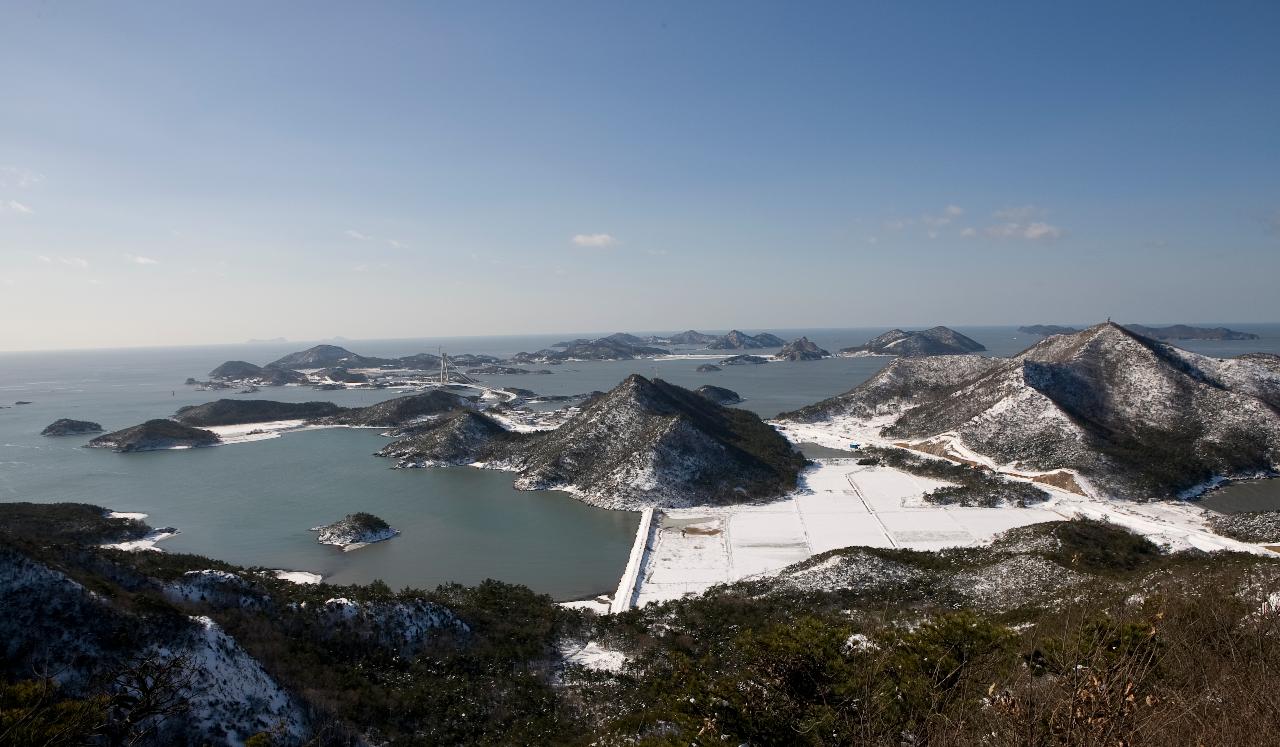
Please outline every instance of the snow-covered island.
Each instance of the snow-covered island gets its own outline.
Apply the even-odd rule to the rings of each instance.
[[[387,540],[399,534],[399,530],[392,528],[382,519],[370,513],[359,512],[348,515],[342,519],[327,525],[312,528],[311,531],[318,532],[317,542],[339,546],[345,551],[351,551],[372,543]]]

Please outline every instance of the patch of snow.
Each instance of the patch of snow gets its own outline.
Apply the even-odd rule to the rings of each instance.
[[[140,539],[102,545],[103,548],[131,551],[162,551],[156,544],[162,541],[175,536],[180,532],[175,528],[167,527],[153,530]]]
[[[593,640],[582,646],[568,644],[559,649],[565,665],[581,666],[587,669],[596,671],[617,672],[621,671],[628,660],[626,654],[620,651],[604,647]]]
[[[277,438],[284,432],[301,429],[307,421],[302,419],[286,420],[222,426],[212,426],[205,428],[219,436],[221,444],[229,444],[242,443]]]
[[[638,605],[701,593],[713,585],[777,573],[780,569],[825,551],[852,546],[902,547],[922,550],[981,545],[1014,527],[1081,517],[1110,522],[1145,536],[1168,550],[1195,548],[1206,551],[1226,550],[1268,555],[1266,548],[1216,535],[1209,529],[1203,511],[1184,503],[1143,503],[1099,498],[1089,481],[1076,476],[1087,497],[1037,482],[1051,497],[1033,507],[988,508],[936,505],[923,501],[923,494],[945,483],[881,466],[859,466],[854,459],[823,459],[804,473],[799,489],[784,499],[764,505],[704,506],[661,510],[635,591]],[[814,424],[784,423],[781,429],[791,440],[841,446],[852,440],[871,441],[851,434],[847,419]],[[986,586],[976,585],[971,593],[986,600]],[[1005,473],[1011,479],[1030,480],[1029,475]],[[953,442],[963,455],[968,453],[957,439]],[[1044,567],[1025,570],[1045,574]]]
[[[143,520],[147,518],[149,514],[137,512],[129,512],[107,511],[106,518],[115,519],[120,519]]]
[[[323,576],[319,574],[302,571],[275,570],[271,573],[275,578],[297,584],[305,585],[318,584],[323,580]]]
[[[612,602],[611,598],[605,597],[598,597],[590,599],[560,602],[559,606],[569,609],[580,609],[592,611],[599,615],[609,614],[611,609]]]
[[[175,649],[157,649],[157,653],[168,658],[187,657],[191,679],[184,691],[191,709],[184,717],[190,725],[221,742],[239,747],[255,733],[280,729],[292,740],[301,742],[308,734],[307,720],[302,706],[266,673],[264,669],[209,617],[192,617],[198,626],[182,647]]]

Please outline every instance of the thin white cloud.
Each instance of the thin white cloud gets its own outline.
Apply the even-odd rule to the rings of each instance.
[[[41,262],[46,264],[50,264],[54,261],[52,258],[46,255],[36,255],[36,259]]]
[[[1064,233],[1061,228],[1042,219],[1050,213],[1047,209],[1029,204],[1025,205],[1007,207],[994,211],[991,215],[999,222],[983,229],[983,235],[989,238],[1004,240],[1048,241],[1060,238]],[[975,234],[962,231],[963,235],[970,236]]]
[[[126,254],[126,259],[133,264],[142,265],[155,265],[159,264],[158,260],[140,255]]]
[[[939,214],[927,214],[921,217],[921,221],[926,225],[935,228],[948,225],[964,214],[963,208],[955,205],[948,205]]]
[[[73,267],[78,270],[88,270],[88,261],[80,257],[47,257],[42,255],[35,258],[49,265],[55,262],[66,267]]]
[[[1043,222],[1034,222],[1026,224],[1011,222],[1008,222],[987,227],[984,232],[988,237],[998,239],[1017,239],[1035,241],[1059,239],[1063,232],[1059,227]]]
[[[369,268],[364,264],[353,266],[352,270],[356,272],[367,272]]]
[[[1037,206],[1028,204],[1020,206],[1011,206],[1000,209],[993,212],[993,216],[996,220],[1008,223],[1025,223],[1030,221],[1034,218],[1040,218],[1046,216],[1048,211]]]
[[[30,169],[13,166],[2,166],[0,170],[0,187],[26,189],[44,180],[43,175]]]
[[[666,249],[650,249],[646,251],[646,255],[653,256],[668,256],[670,252]]]
[[[403,249],[408,248],[406,244],[398,240],[394,239],[388,239],[387,244],[391,247],[397,249]]]
[[[6,208],[11,211],[24,214],[30,214],[34,212],[29,206],[16,200],[11,199],[4,203],[3,203]]]
[[[1023,236],[1030,240],[1054,239],[1059,238],[1062,234],[1061,229],[1057,227],[1044,222],[1033,222],[1025,227],[1023,231]]]
[[[605,248],[616,245],[618,242],[616,238],[609,234],[605,233],[595,233],[593,234],[578,234],[573,236],[571,240],[573,244],[580,247],[595,248]]]
[[[344,230],[344,235],[355,240],[366,241],[372,240],[373,237],[353,229]]]

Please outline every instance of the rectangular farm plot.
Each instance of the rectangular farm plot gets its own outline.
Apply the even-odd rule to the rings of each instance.
[[[839,548],[854,546],[891,547],[892,544],[877,520],[869,514],[805,514],[805,521],[811,552],[816,554]]]
[[[882,512],[877,515],[884,523],[896,545],[923,550],[932,550],[946,547],[972,544],[977,539],[950,515],[949,511],[938,509],[930,511],[914,511]]]
[[[729,520],[729,537],[732,574],[736,579],[778,569],[806,559],[812,554],[803,525],[793,503],[787,501],[785,511],[746,511],[734,514]]]

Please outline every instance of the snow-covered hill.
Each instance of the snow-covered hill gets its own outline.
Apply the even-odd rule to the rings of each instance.
[[[570,491],[588,503],[613,508],[635,509],[645,507],[739,502],[779,496],[793,488],[804,460],[781,435],[750,412],[721,406],[696,393],[661,381],[633,375],[607,394],[584,405],[580,411],[553,431],[513,434],[485,415],[465,411],[446,421],[420,426],[379,452],[406,467],[477,463],[518,472],[515,484],[520,489],[560,489]]]
[[[1209,358],[1138,336],[1116,324],[1104,323],[1075,334],[1049,337],[1010,360],[951,355],[920,360],[899,359],[853,391],[783,416],[779,420],[806,423],[867,421],[880,416],[883,439],[914,442],[950,442],[959,452],[970,451],[999,465],[1034,471],[1071,468],[1108,493],[1136,498],[1165,497],[1191,490],[1215,477],[1273,471],[1280,460],[1280,360],[1270,356],[1249,356],[1228,360]]]

